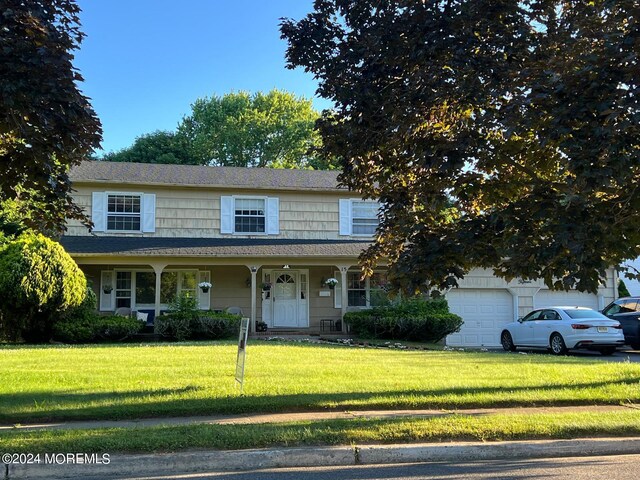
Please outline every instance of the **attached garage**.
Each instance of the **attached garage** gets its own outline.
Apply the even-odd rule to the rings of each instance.
[[[460,316],[465,320],[460,332],[450,335],[446,338],[446,344],[450,346],[489,347],[500,346],[500,335],[503,326],[507,323],[514,321],[513,296],[505,289],[482,289],[460,288],[451,290],[446,296],[451,312]]]
[[[597,310],[599,309],[599,304],[597,295],[575,291],[554,291],[543,289],[534,296],[534,308],[541,308],[555,306],[573,306],[588,307]]]

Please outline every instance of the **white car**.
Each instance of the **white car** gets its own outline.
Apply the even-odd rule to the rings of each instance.
[[[565,307],[561,306],[537,309],[517,321],[506,324],[501,334],[501,344],[506,351],[514,351],[519,347],[547,348],[557,355],[565,354],[568,349],[586,349],[599,351],[604,355],[612,355],[618,347],[624,346],[625,342],[623,331],[619,322],[608,318],[602,314],[589,308],[581,307]]]

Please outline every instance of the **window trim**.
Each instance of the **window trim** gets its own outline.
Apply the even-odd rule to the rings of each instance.
[[[371,285],[371,277],[367,277],[365,280],[365,306],[357,306],[347,305],[347,309],[352,311],[357,310],[365,310],[375,307],[371,305],[371,294],[372,290]],[[341,308],[341,289],[336,288],[334,291],[335,292],[334,301],[334,308],[339,309]],[[347,273],[347,303],[349,299],[348,290],[356,290],[360,291],[361,289],[348,289],[349,281],[349,275],[362,273],[358,270],[348,270]],[[375,269],[372,274],[384,274],[385,276],[388,274],[388,270],[384,269]],[[340,272],[335,272],[334,274],[335,278],[340,278]]]
[[[104,233],[143,233],[144,211],[144,192],[132,192],[110,191],[105,191],[105,205],[104,203],[105,211],[104,216],[105,214]],[[139,219],[140,217],[140,228],[137,230],[112,230],[108,228],[110,211],[108,211],[109,205],[109,196],[136,196],[139,198],[140,206]]]
[[[265,236],[269,235],[268,232],[268,214],[269,216],[268,207],[268,196],[244,195],[232,195],[231,197],[233,201],[232,210],[233,231],[232,235],[247,236],[252,236],[256,235]],[[264,217],[265,225],[264,232],[236,232],[236,199],[261,200],[265,201],[264,202]]]

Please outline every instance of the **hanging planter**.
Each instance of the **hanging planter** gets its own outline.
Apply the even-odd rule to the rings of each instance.
[[[326,280],[325,280],[324,284],[330,288],[332,290],[336,288],[334,287],[338,284],[338,280],[334,278],[330,278]]]
[[[210,282],[202,282],[198,284],[198,285],[203,293],[208,293],[212,285]]]
[[[265,291],[270,291],[271,289],[271,284],[269,283],[263,283],[261,286],[262,290]]]
[[[113,290],[111,286],[107,286],[103,287],[103,292],[106,294],[110,294],[112,291]]]

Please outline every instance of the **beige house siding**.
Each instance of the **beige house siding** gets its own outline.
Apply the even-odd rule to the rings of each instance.
[[[119,236],[216,238],[234,236],[248,237],[248,235],[232,235],[220,233],[220,197],[224,195],[234,195],[279,198],[279,235],[252,235],[256,237],[301,239],[344,239],[350,237],[339,235],[339,198],[354,198],[349,192],[316,192],[300,193],[276,191],[241,190],[225,191],[220,189],[182,188],[169,187],[129,188],[99,185],[75,185],[74,201],[91,217],[92,192],[102,192],[143,193],[156,195],[156,217],[154,233],[112,233]],[[67,234],[71,236],[89,235],[89,231],[76,220],[69,220]],[[110,233],[96,232],[100,235],[113,235]]]

